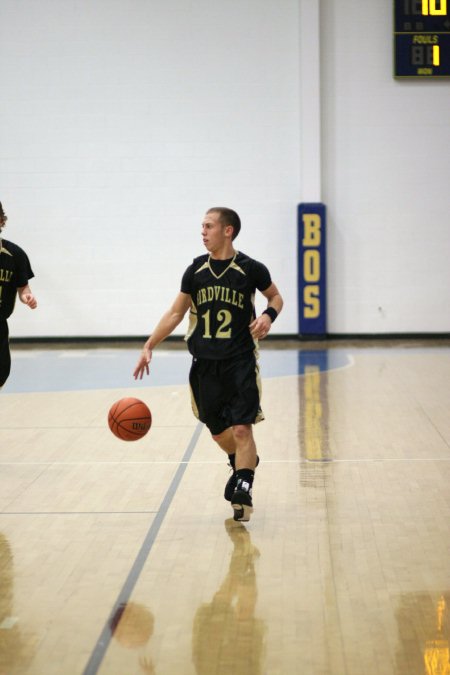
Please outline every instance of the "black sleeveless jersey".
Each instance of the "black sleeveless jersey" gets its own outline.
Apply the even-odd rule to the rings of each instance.
[[[265,265],[240,252],[236,252],[235,256],[228,260],[212,260],[208,254],[197,257],[184,273],[181,286],[181,291],[191,296],[191,305],[188,331],[185,337],[190,352],[194,357],[210,359],[225,359],[255,349],[255,342],[250,333],[249,325],[255,317],[255,290],[265,291],[272,283],[269,271]]]
[[[18,288],[25,286],[34,275],[32,271],[28,257],[24,251],[14,243],[0,239],[0,320],[6,320],[13,312]]]

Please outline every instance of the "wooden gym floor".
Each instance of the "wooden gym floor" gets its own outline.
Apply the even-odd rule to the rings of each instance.
[[[139,347],[13,348],[13,373],[0,395],[0,675],[433,675],[450,673],[450,341],[428,342],[292,343],[261,351],[265,421],[254,428],[261,460],[254,487],[255,512],[249,524],[234,523],[230,507],[221,494],[229,473],[224,457],[191,413],[187,377],[189,359],[185,351],[164,349],[155,352],[153,376],[136,385],[131,377]],[[119,441],[110,432],[105,421],[110,404],[127,394],[145,399],[153,413],[153,426],[146,438],[132,444]]]

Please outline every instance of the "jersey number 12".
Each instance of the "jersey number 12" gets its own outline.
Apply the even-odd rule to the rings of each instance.
[[[231,328],[230,324],[232,320],[232,315],[230,311],[225,309],[220,309],[217,314],[217,320],[218,326],[216,332],[215,337],[221,339],[231,338]],[[204,338],[211,338],[210,315],[211,310],[207,310],[205,314],[201,315],[204,322],[205,329],[203,335]]]

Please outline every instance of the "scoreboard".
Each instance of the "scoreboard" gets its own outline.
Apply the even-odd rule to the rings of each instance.
[[[413,77],[425,79],[433,79],[437,77],[450,77],[450,23],[449,8],[450,0],[394,0],[394,77]]]

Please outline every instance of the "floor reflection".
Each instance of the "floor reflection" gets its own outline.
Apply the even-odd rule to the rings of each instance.
[[[20,624],[20,617],[15,615],[13,586],[14,575],[12,550],[6,537],[0,532],[0,675],[16,672],[24,672],[33,658],[36,640],[33,635],[28,637],[22,632]]]
[[[396,675],[404,675],[414,673],[426,675],[450,675],[450,623],[449,618],[450,594],[446,593],[435,597],[428,593],[406,594],[401,596],[396,614],[398,628],[399,646],[397,650],[397,664]]]
[[[303,376],[298,378],[299,414],[299,443],[301,458],[311,462],[326,463],[332,460],[329,444],[328,377],[328,350],[318,350],[316,351],[300,351],[298,355],[298,371]],[[313,479],[319,481],[318,487],[323,487],[326,475],[324,471],[306,471],[302,472],[302,482],[313,475]]]
[[[234,546],[227,574],[211,601],[200,606],[194,618],[192,647],[194,664],[198,675],[230,675],[262,675],[264,663],[264,641],[266,629],[265,622],[254,615],[257,598],[257,585],[255,567],[255,561],[260,555],[258,550],[252,543],[249,533],[243,525],[228,518],[225,522],[225,528]]]
[[[436,622],[435,635],[431,640],[427,640],[424,651],[424,659],[427,675],[445,675],[450,673],[450,655],[448,633],[448,624],[447,601],[442,595],[437,602],[436,611]]]
[[[121,646],[132,649],[137,649],[145,646],[153,635],[154,627],[154,617],[147,607],[141,604],[132,602],[128,602],[119,606],[110,622],[111,631],[113,636]],[[141,672],[145,675],[155,675],[154,665],[152,659],[145,655],[139,657],[139,667]]]

